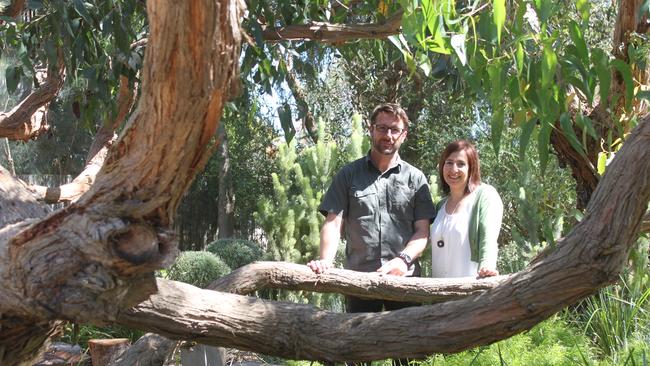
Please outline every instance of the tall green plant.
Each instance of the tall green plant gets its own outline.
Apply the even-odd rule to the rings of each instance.
[[[584,300],[582,304],[576,308],[576,321],[584,327],[584,332],[592,341],[601,356],[611,359],[615,364],[622,363],[629,353],[633,345],[647,344],[650,339],[650,280],[648,258],[648,239],[639,240],[639,244],[630,254],[629,265],[620,277],[620,283],[604,288],[597,294]]]

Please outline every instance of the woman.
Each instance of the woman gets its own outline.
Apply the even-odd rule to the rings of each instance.
[[[496,266],[498,247],[497,240],[502,222],[503,206],[501,199],[494,187],[481,182],[479,158],[475,147],[467,141],[459,140],[448,145],[441,155],[438,167],[440,185],[446,196],[437,206],[438,212],[435,220],[430,229],[430,240],[432,247],[432,276],[440,278],[449,277],[486,277],[498,275]]]

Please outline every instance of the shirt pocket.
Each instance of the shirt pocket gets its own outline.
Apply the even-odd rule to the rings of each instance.
[[[377,192],[374,186],[369,186],[364,189],[360,189],[353,187],[349,190],[349,200],[350,204],[349,211],[349,216],[355,218],[374,215],[375,210],[377,206]]]
[[[395,183],[389,191],[390,197],[390,213],[394,219],[401,221],[404,220],[409,221],[413,221],[414,217],[414,205],[415,189],[404,183]]]

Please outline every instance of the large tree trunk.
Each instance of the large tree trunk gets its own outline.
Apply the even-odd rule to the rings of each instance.
[[[16,224],[5,226],[0,230],[0,276],[4,284],[0,287],[0,339],[0,365],[13,365],[21,362],[26,354],[34,354],[54,328],[47,324],[53,319],[64,319],[100,324],[114,320],[121,309],[132,307],[156,291],[152,271],[174,260],[177,245],[171,228],[173,216],[184,192],[208,159],[224,103],[236,88],[238,79],[240,3],[233,1],[210,1],[172,2],[152,0],[147,5],[151,31],[142,74],[142,98],[118,141],[114,144],[92,188],[75,203],[45,218],[24,211]],[[39,206],[18,196],[3,195],[1,205]]]

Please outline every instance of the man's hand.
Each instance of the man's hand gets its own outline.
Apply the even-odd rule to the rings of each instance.
[[[496,269],[492,269],[483,267],[478,272],[478,278],[484,278],[494,276],[500,275]]]
[[[388,275],[405,276],[408,270],[407,266],[403,259],[396,257],[382,265],[377,271],[381,275]]]
[[[333,262],[329,260],[325,260],[321,259],[322,260],[313,260],[307,263],[307,266],[314,272],[318,274],[323,273],[328,269],[333,267]]]

